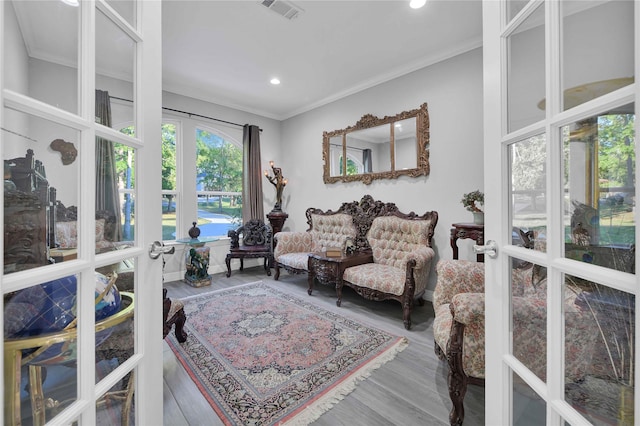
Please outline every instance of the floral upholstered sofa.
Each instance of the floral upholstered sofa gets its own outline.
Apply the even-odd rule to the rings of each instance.
[[[402,214],[395,204],[376,201],[368,194],[359,201],[345,203],[335,212],[309,208],[306,212],[309,229],[305,232],[280,232],[275,235],[276,246],[274,251],[275,269],[274,279],[279,279],[281,267],[292,273],[309,272],[309,253],[319,252],[328,247],[342,247],[347,237],[353,238],[356,252],[371,253],[373,262],[346,268],[337,288],[338,298],[336,305],[341,306],[342,284],[351,287],[361,296],[370,300],[380,300],[393,299],[402,302],[404,327],[409,329],[411,325],[411,311],[415,300],[422,305],[435,252],[431,246],[432,239],[438,218],[437,212],[431,211],[419,216],[414,213]]]
[[[464,419],[463,401],[468,384],[484,385],[485,371],[485,304],[484,283],[485,277],[484,264],[463,260],[440,260],[436,266],[437,282],[433,297],[435,316],[433,326],[436,353],[441,360],[447,359],[449,367],[448,383],[450,396],[453,405],[450,415],[450,424],[461,425]],[[511,293],[512,297],[512,354],[542,380],[546,380],[547,282],[545,270],[528,262],[512,267]],[[586,375],[592,360],[594,343],[597,334],[595,321],[588,305],[588,293],[568,283],[565,287],[565,376],[568,383],[582,380]]]
[[[398,300],[403,307],[403,320],[406,330],[411,328],[411,312],[415,300],[422,306],[424,302],[423,296],[425,292],[435,253],[431,245],[433,234],[438,218],[437,212],[432,211],[420,216],[413,214],[407,215],[397,212],[375,218],[366,237],[371,248],[373,256],[373,262],[346,268],[343,277],[343,284],[353,288],[358,294],[367,299],[376,301],[389,299]],[[341,296],[339,292],[339,303]]]
[[[343,247],[346,238],[353,238],[357,251],[370,250],[366,235],[374,218],[398,210],[395,204],[376,201],[369,195],[365,195],[360,201],[346,202],[335,212],[331,210],[326,211],[316,208],[309,208],[305,213],[307,219],[308,229],[304,232],[283,231],[275,234],[274,264],[275,270],[274,279],[278,280],[280,276],[280,269],[283,268],[290,273],[304,273],[308,272],[309,253],[322,251],[327,248],[334,247]]]
[[[356,229],[351,215],[344,213],[328,213],[310,213],[308,217],[310,228],[308,232],[280,232],[276,234],[277,245],[274,251],[275,265],[275,280],[279,279],[281,267],[292,273],[308,272],[309,253],[322,251],[329,247],[342,247],[347,237],[355,239],[356,235]]]

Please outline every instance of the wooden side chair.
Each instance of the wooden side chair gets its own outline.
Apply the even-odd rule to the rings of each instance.
[[[271,274],[271,266],[273,262],[272,228],[259,219],[252,219],[235,230],[231,230],[227,233],[230,238],[230,251],[225,258],[227,269],[227,277],[231,276],[231,259],[235,258],[240,259],[240,271],[243,271],[243,262],[245,258],[264,258],[264,267],[269,277]],[[242,234],[242,245],[240,245],[240,237]]]

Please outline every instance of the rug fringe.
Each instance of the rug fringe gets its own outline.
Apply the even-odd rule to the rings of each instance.
[[[405,337],[401,337],[395,344],[385,350],[383,354],[375,358],[368,363],[360,367],[359,371],[328,392],[312,402],[300,412],[290,419],[277,424],[284,426],[304,426],[310,424],[342,400],[355,389],[356,385],[370,376],[372,372],[391,360],[408,346],[409,340]]]

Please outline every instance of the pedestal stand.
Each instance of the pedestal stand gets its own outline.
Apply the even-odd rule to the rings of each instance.
[[[276,210],[274,209],[266,215],[268,219],[272,229],[272,235],[273,247],[274,251],[278,241],[274,238],[276,233],[281,231],[283,227],[284,223],[288,217],[288,214],[280,210]],[[269,263],[269,267],[272,268],[275,266],[273,264],[274,260],[272,256]]]
[[[194,287],[199,287],[211,285],[211,276],[208,272],[209,261],[210,257],[210,247],[204,244],[211,241],[217,241],[217,238],[212,238],[207,237],[200,239],[195,238],[189,239],[179,239],[176,241],[187,245],[185,252],[185,263],[186,271],[184,277],[184,282]]]
[[[284,223],[288,217],[288,214],[280,210],[273,210],[266,215],[272,228],[273,235],[282,230]],[[274,249],[276,244],[274,240]]]

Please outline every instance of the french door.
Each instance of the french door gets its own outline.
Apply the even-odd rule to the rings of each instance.
[[[34,0],[0,2],[0,154],[4,160],[3,267],[0,282],[3,298],[4,359],[2,416],[4,425],[35,424],[162,424],[162,356],[161,311],[162,263],[148,256],[152,241],[161,239],[161,142],[161,3],[157,1]]]
[[[491,1],[483,1],[486,228],[485,240],[495,240],[498,255],[486,258],[486,424],[639,424],[634,415],[639,402],[636,390],[637,317],[634,304],[638,288],[635,266],[637,262],[637,155],[635,109],[640,93],[637,82],[640,10],[636,1]]]

